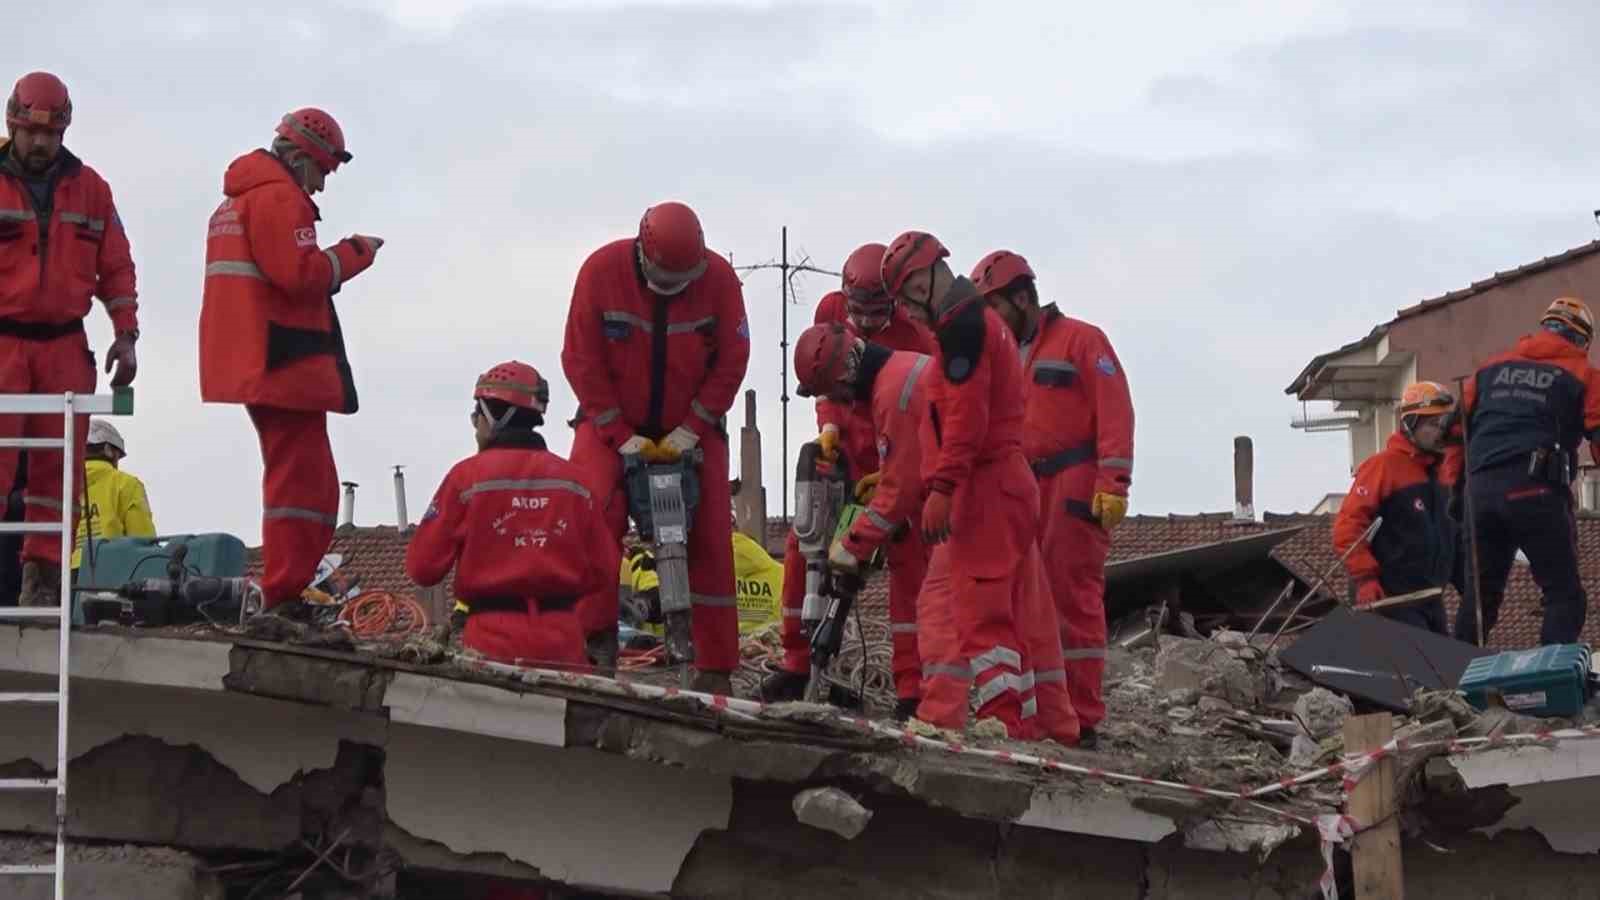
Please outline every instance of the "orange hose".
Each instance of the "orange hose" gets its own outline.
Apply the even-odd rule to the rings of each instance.
[[[386,591],[366,591],[344,604],[337,619],[350,627],[353,635],[361,639],[402,638],[426,634],[430,625],[426,611],[411,595],[399,595]]]

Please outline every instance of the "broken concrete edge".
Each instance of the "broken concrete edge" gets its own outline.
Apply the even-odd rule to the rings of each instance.
[[[957,765],[936,753],[907,754],[887,741],[846,734],[824,734],[776,722],[763,722],[754,734],[749,723],[726,723],[693,701],[653,703],[585,692],[503,683],[358,656],[248,642],[166,638],[128,633],[90,633],[75,639],[74,668],[90,678],[215,690],[224,689],[390,717],[421,724],[559,746],[587,745],[650,761],[757,780],[800,782],[819,777],[853,777],[849,764],[825,773],[823,764],[841,753],[860,753],[893,760],[897,776],[866,779],[874,790],[899,790],[964,815],[1029,824],[1057,830],[1115,834],[1166,831],[1161,825],[1122,823],[1122,809],[1148,807],[1150,798],[1120,798],[1117,813],[1092,824],[1081,816],[1051,815],[1047,799],[1084,783],[1073,779],[1046,779],[1043,772],[1019,767]],[[585,704],[644,721],[669,721],[753,752],[703,753],[704,745],[689,753],[651,752],[651,742],[618,746],[575,738],[563,714],[567,702],[551,694],[583,698]],[[536,733],[497,734],[482,727],[485,720],[523,721],[526,715],[506,716],[503,709],[446,722],[413,713],[430,705],[414,696],[408,703],[392,702],[388,695],[399,683],[410,683],[412,695],[431,692],[479,694],[432,705],[435,710],[456,714],[484,697],[529,699],[544,706]],[[53,629],[18,629],[16,657],[24,670],[54,672]],[[1168,820],[1164,828],[1190,830],[1207,817],[1195,808],[1181,813],[1148,813]],[[813,760],[789,771],[774,761],[773,749]],[[173,670],[160,665],[171,653],[184,663]],[[1283,824],[1257,809],[1264,826]],[[285,658],[317,662],[279,665]],[[1125,791],[1101,785],[1102,792]],[[297,669],[289,675],[274,669]],[[127,652],[133,646],[148,652]]]

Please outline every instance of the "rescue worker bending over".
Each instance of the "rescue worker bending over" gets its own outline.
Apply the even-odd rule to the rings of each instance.
[[[1462,596],[1467,596],[1458,548],[1459,529],[1448,513],[1451,489],[1442,463],[1457,401],[1445,387],[1435,382],[1420,382],[1405,388],[1397,411],[1401,428],[1389,438],[1386,448],[1360,465],[1351,488],[1341,505],[1332,530],[1333,548],[1341,557],[1350,549],[1345,565],[1355,592],[1356,608],[1361,609],[1384,598],[1454,583]],[[1386,618],[1446,635],[1447,617],[1442,598],[1437,597],[1420,604],[1377,611]],[[1378,515],[1384,520],[1368,545],[1352,548]]]
[[[120,462],[126,455],[125,443],[119,431],[107,421],[96,419],[90,421],[87,439],[86,484],[88,508],[79,525],[72,565],[74,572],[79,568],[87,537],[92,536],[97,541],[128,537],[153,537],[157,534],[144,484],[136,476],[120,470]]]
[[[649,459],[670,461],[698,445],[704,453],[699,476],[700,494],[687,544],[696,671],[691,690],[730,694],[731,673],[738,663],[738,624],[732,554],[727,437],[722,423],[743,379],[749,355],[749,329],[738,279],[726,259],[706,249],[700,223],[690,207],[670,201],[646,210],[636,236],[609,243],[589,256],[576,277],[561,362],[580,404],[572,455],[603,511],[618,553],[627,525],[627,504],[622,482],[622,456],[638,452]],[[614,656],[618,613],[617,593],[609,578],[606,587],[585,600],[582,613],[584,630]]]
[[[949,252],[929,233],[912,231],[893,241],[883,260],[884,286],[915,316],[934,324],[939,356],[929,368],[929,411],[920,430],[925,500],[920,522],[924,540],[934,547],[919,607],[919,647],[924,667],[923,699],[917,717],[945,728],[960,729],[966,724],[968,688],[976,688],[979,718],[996,717],[1013,737],[1048,736],[1067,745],[1078,743],[1079,725],[1066,690],[1057,620],[1037,547],[1039,490],[1021,450],[1024,400],[1020,358],[1013,338],[968,279],[954,275],[944,260]]]
[[[281,118],[270,150],[254,150],[232,161],[223,178],[224,199],[210,219],[200,326],[200,389],[203,402],[244,404],[259,438],[263,462],[263,608],[268,611],[299,598],[313,578],[338,524],[339,480],[327,431],[327,413],[356,413],[358,400],[333,298],[344,284],[370,267],[383,240],[359,234],[319,249],[315,224],[321,215],[310,197],[324,188],[326,178],[351,159],[339,124],[324,111],[305,107]]]
[[[1593,314],[1581,299],[1556,298],[1541,320],[1541,331],[1521,337],[1512,350],[1485,363],[1467,383],[1462,404],[1467,423],[1466,463],[1476,537],[1485,639],[1495,623],[1516,550],[1522,550],[1543,593],[1544,617],[1539,641],[1543,645],[1577,642],[1586,620],[1586,594],[1579,577],[1574,504],[1570,486],[1577,470],[1577,450],[1582,440],[1589,439],[1591,455],[1600,462],[1600,378],[1589,365],[1587,355],[1594,332]],[[1463,603],[1454,628],[1457,640],[1476,642],[1477,626],[1472,603]]]
[[[456,464],[447,474],[413,536],[406,555],[406,573],[417,585],[437,585],[455,567],[455,591],[469,610],[462,645],[492,659],[544,667],[587,668],[586,649],[577,609],[580,598],[602,587],[609,588],[619,565],[618,551],[576,466],[549,451],[539,432],[548,401],[548,385],[533,367],[516,361],[496,365],[477,380],[471,417],[479,452]]]
[[[102,177],[63,146],[64,133],[72,121],[73,108],[66,86],[53,74],[35,71],[18,80],[6,104],[7,141],[0,144],[0,393],[93,394],[98,378],[83,325],[94,297],[102,299],[116,334],[105,361],[113,387],[131,384],[137,371],[138,303],[131,250],[109,187]],[[59,523],[70,514],[76,529],[80,503],[64,509],[62,491],[63,450],[32,450],[23,500],[26,523]],[[57,533],[28,534],[22,541],[21,606],[58,606],[61,602],[61,542]],[[0,438],[62,438],[62,414],[0,415]],[[0,447],[0,486],[10,488],[18,468],[19,449]],[[87,415],[75,417],[71,465],[81,471]]]
[[[1081,727],[1081,746],[1094,746],[1096,727],[1105,717],[1102,685],[1106,651],[1105,566],[1110,546],[1110,532],[1125,516],[1133,462],[1134,416],[1126,375],[1105,334],[1097,327],[1063,315],[1054,304],[1040,307],[1035,274],[1023,256],[1003,249],[989,254],[973,269],[972,281],[1020,344],[1026,395],[1022,448],[1040,485],[1040,549],[1060,624],[1067,684]]]
[[[824,296],[815,314],[815,325],[839,324],[852,335],[893,351],[910,351],[931,356],[936,350],[928,328],[914,321],[884,290],[881,271],[884,244],[869,242],[849,255],[843,267],[841,290]],[[889,615],[893,652],[892,667],[897,697],[896,717],[902,720],[913,715],[920,698],[921,664],[917,651],[916,599],[926,572],[928,553],[917,527],[908,524],[889,539],[885,547],[890,576]],[[820,445],[824,458],[832,463],[842,448],[852,477],[857,480],[858,500],[866,497],[881,476],[883,446],[873,420],[870,383],[859,393],[844,393],[835,398],[830,390],[819,391],[816,406]],[[810,671],[809,645],[800,626],[805,589],[804,562],[793,529],[787,535],[785,548],[782,638],[785,651],[781,670],[763,682],[762,697],[769,701],[800,699]]]

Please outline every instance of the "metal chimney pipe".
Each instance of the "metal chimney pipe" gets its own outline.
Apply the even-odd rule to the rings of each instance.
[[[394,482],[397,517],[397,526],[402,532],[409,527],[407,510],[404,475],[402,471],[404,467],[400,465],[394,465]]]
[[[1253,442],[1249,436],[1237,436],[1234,441],[1234,462],[1235,502],[1234,521],[1240,523],[1255,522],[1256,518],[1253,502]]]
[[[358,486],[356,482],[341,482],[344,488],[343,503],[340,522],[340,527],[353,526],[355,499],[355,491]]]

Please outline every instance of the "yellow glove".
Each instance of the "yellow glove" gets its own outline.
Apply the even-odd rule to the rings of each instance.
[[[1097,492],[1092,499],[1091,512],[1098,519],[1105,530],[1109,531],[1115,528],[1126,516],[1128,504],[1127,497],[1101,492]]]
[[[855,497],[858,503],[865,504],[869,503],[881,478],[881,472],[875,472],[862,477],[857,481],[854,491]]]
[[[828,561],[831,568],[836,571],[847,573],[858,573],[861,566],[861,561],[845,547],[843,541],[835,538],[830,547]]]
[[[838,457],[838,448],[840,440],[840,434],[836,427],[830,426],[825,426],[820,433],[817,442],[821,449],[824,459],[830,462],[836,461]]]

